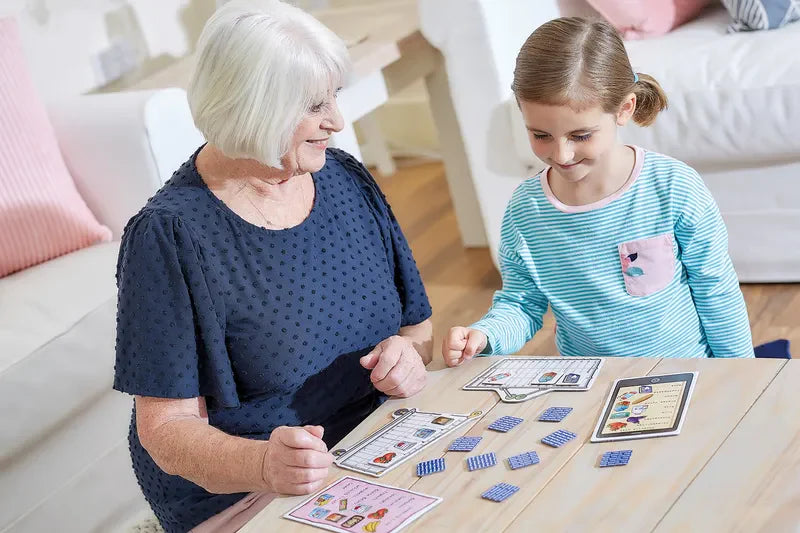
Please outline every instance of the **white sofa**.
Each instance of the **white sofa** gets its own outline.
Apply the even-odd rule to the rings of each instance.
[[[77,251],[0,279],[0,494],[0,532],[16,533],[125,531],[135,521],[150,514],[131,470],[127,439],[132,398],[112,390],[116,308],[115,267],[119,244],[116,240]],[[48,107],[63,155],[82,195],[100,222],[110,227],[118,240],[125,223],[203,140],[191,121],[184,91],[176,89],[156,91],[74,97]]]
[[[653,75],[665,87],[671,106],[650,128],[626,127],[622,133],[622,140],[684,160],[700,172],[716,199],[729,230],[730,252],[741,281],[757,282],[798,281],[800,277],[800,137],[797,133],[800,111],[800,22],[778,30],[731,34],[725,31],[731,19],[720,3],[695,20],[662,37],[625,43],[635,70]],[[496,254],[502,215],[512,192],[521,181],[544,167],[530,152],[527,136],[510,90],[516,56],[522,43],[535,28],[552,18],[573,14],[575,0],[419,0],[421,29],[426,38],[443,53],[458,122],[465,149],[490,248]]]

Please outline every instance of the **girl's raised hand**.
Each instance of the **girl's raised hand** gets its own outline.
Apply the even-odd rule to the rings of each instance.
[[[470,359],[484,350],[488,342],[487,336],[481,331],[464,327],[453,327],[443,341],[442,353],[445,363],[450,367],[457,366]]]

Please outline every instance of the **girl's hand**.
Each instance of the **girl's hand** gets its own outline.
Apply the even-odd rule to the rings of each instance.
[[[442,353],[445,363],[450,367],[458,366],[464,362],[473,358],[476,354],[480,353],[486,348],[488,341],[487,336],[481,331],[464,327],[452,327],[443,342]]]
[[[285,494],[297,495],[313,493],[325,483],[328,475],[328,470],[334,459],[322,439],[324,429],[320,426],[289,427],[281,426],[273,430],[267,443],[268,447],[263,461],[262,477],[269,487],[270,491]]]

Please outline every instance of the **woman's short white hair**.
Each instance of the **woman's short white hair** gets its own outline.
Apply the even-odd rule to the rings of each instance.
[[[346,47],[338,36],[305,11],[277,0],[233,0],[217,10],[207,22],[198,42],[196,67],[188,88],[188,99],[195,124],[209,142],[229,157],[254,159],[270,167],[282,168],[280,159],[289,149],[294,131],[310,108],[329,99],[332,92],[344,83],[350,65]]]

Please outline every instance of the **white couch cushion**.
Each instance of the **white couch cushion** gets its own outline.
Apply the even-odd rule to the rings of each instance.
[[[83,317],[116,295],[114,275],[119,242],[111,242],[96,245],[77,251],[0,279],[0,374],[54,338],[68,330]]]
[[[127,432],[132,405],[132,398],[111,389],[113,381],[116,303],[113,295],[62,333],[0,373],[0,468],[0,531],[9,525],[14,532],[40,531],[43,523],[54,524],[79,494],[90,492],[103,495],[92,503],[97,507],[90,513],[76,513],[76,508],[61,516],[66,520],[58,529],[69,532],[108,530],[102,523],[127,516],[144,508],[144,502],[135,480],[127,453]],[[93,270],[97,277],[110,275],[113,269]],[[81,492],[75,493],[76,486],[84,487]],[[99,486],[88,490],[94,482]]]
[[[701,172],[723,170],[743,165],[752,166],[780,164],[800,161],[800,138],[794,130],[800,119],[800,61],[795,60],[800,52],[800,24],[792,24],[777,30],[729,34],[725,32],[731,16],[721,7],[709,11],[701,17],[659,38],[625,42],[634,70],[652,75],[662,84],[670,101],[670,108],[659,116],[654,125],[644,128],[632,125],[620,130],[623,141],[672,156],[689,164]],[[517,126],[513,129],[515,150],[525,163],[535,167],[540,164],[529,151],[526,131]],[[517,113],[514,102],[508,102],[512,113]]]

